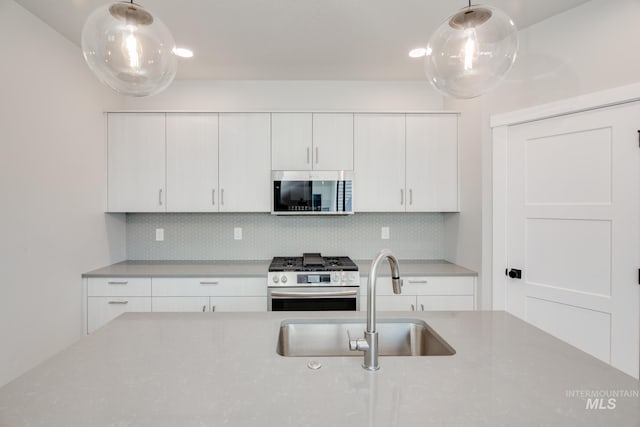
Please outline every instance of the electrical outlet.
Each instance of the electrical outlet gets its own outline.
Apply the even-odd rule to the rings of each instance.
[[[242,240],[243,236],[241,227],[235,227],[234,230],[234,240]]]
[[[390,231],[389,227],[381,227],[381,239],[385,239],[386,240],[390,238]]]
[[[155,231],[156,237],[156,241],[164,241],[164,229],[162,228],[157,228]]]

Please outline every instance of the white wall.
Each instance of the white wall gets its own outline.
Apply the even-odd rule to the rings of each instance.
[[[424,110],[442,110],[443,98],[430,87],[426,81],[412,82],[346,81],[206,81],[176,81],[164,92],[156,96],[145,98],[127,98],[125,108],[135,110],[197,110],[220,111],[255,111],[298,110],[389,111]]]
[[[82,329],[81,273],[125,258],[125,229],[123,216],[104,215],[106,171],[103,110],[118,107],[118,99],[98,83],[84,63],[79,49],[11,0],[0,0],[0,55],[2,62],[0,69],[0,235],[0,386],[11,380],[80,338]]]
[[[467,136],[462,139],[464,156],[462,172],[463,176],[462,205],[465,212],[457,218],[450,218],[447,228],[456,243],[449,248],[448,257],[470,268],[481,269],[484,280],[481,290],[481,306],[488,309],[491,305],[491,287],[489,281],[491,274],[491,131],[489,125],[490,115],[633,83],[640,81],[640,39],[637,34],[637,19],[640,14],[640,0],[593,0],[578,7],[539,23],[520,32],[520,48],[518,60],[505,82],[495,91],[478,99],[467,101],[445,100],[445,108],[462,111],[464,119],[462,133]],[[482,193],[482,202],[476,196],[480,189]],[[482,254],[481,260],[476,255],[480,250]]]

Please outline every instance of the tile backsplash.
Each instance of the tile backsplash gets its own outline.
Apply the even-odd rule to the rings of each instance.
[[[440,259],[444,257],[444,214],[436,213],[359,213],[348,216],[311,217],[295,216],[275,216],[264,213],[229,214],[219,213],[187,213],[159,214],[126,214],[127,256],[129,260],[244,260],[269,259],[275,256],[296,256],[306,252],[320,252],[326,255],[345,255],[355,259],[370,259],[382,248],[390,248],[399,257],[407,259]],[[381,239],[381,227],[389,227],[390,238],[386,240]],[[156,241],[156,228],[164,228],[164,241]],[[242,228],[242,240],[234,240],[234,230],[238,227]]]

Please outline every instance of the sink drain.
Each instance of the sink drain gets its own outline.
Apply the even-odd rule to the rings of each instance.
[[[309,369],[316,370],[320,369],[322,366],[323,365],[319,362],[313,360],[308,362],[307,366]]]

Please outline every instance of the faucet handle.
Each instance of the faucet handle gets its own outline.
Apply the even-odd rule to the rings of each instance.
[[[349,330],[347,329],[348,340],[349,342],[349,347],[350,351],[366,351],[369,349],[369,345],[367,341],[363,338],[352,339]]]

